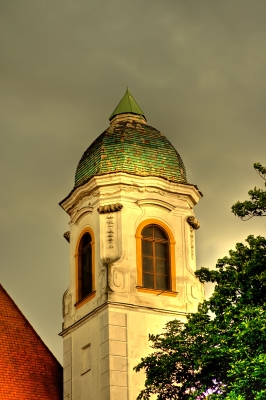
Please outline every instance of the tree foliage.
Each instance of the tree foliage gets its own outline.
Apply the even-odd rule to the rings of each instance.
[[[188,315],[187,322],[182,324],[179,320],[170,321],[162,334],[149,336],[153,353],[146,357],[134,368],[137,372],[144,368],[146,375],[145,387],[137,399],[148,400],[154,394],[160,400],[177,399],[181,400],[206,399],[247,400],[259,400],[266,399],[266,239],[260,236],[256,237],[250,235],[246,240],[246,244],[237,243],[235,249],[229,251],[229,256],[219,259],[215,270],[203,268],[196,272],[197,276],[201,283],[212,282],[216,284],[212,296],[199,305],[198,312]],[[242,218],[246,216],[265,215],[266,209],[266,193],[256,188],[250,192],[251,202],[237,203],[233,207],[233,212]],[[257,172],[265,179],[266,175],[266,168],[257,162],[254,166]],[[254,193],[259,193],[259,198],[252,197]]]
[[[266,216],[266,191],[262,189],[254,187],[254,189],[249,191],[250,200],[242,202],[236,202],[232,207],[232,212],[243,220],[247,220],[255,216]],[[265,180],[266,180],[266,167],[264,167],[259,163],[255,163],[254,168],[259,175]],[[266,181],[265,185],[266,187]]]
[[[235,250],[231,250],[228,257],[218,260],[215,271],[201,268],[196,274],[201,282],[216,282],[213,296],[199,306],[198,312],[188,316],[188,321],[184,324],[177,320],[168,323],[163,334],[159,335],[150,335],[149,339],[152,343],[153,353],[145,358],[135,367],[136,372],[144,368],[146,375],[145,389],[140,393],[138,399],[149,399],[152,394],[156,394],[160,400],[173,399],[198,399],[205,398],[208,392],[210,398],[229,399],[266,399],[266,258],[266,238],[250,236],[246,239],[247,245],[238,243]]]

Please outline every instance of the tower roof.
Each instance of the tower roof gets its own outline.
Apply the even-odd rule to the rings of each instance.
[[[180,156],[166,137],[156,129],[144,123],[140,123],[136,121],[128,121],[124,120],[113,124],[96,139],[88,148],[84,153],[77,167],[75,177],[75,188],[84,184],[94,176],[111,173],[122,172],[139,176],[156,176],[177,183],[187,183],[185,166]]]
[[[133,97],[127,89],[125,94],[112,114],[110,118],[110,125],[87,149],[82,156],[78,164],[75,175],[75,182],[73,190],[83,185],[95,176],[121,172],[137,176],[152,177],[158,177],[176,183],[187,183],[186,172],[184,164],[179,154],[174,147],[166,137],[156,129],[146,124],[146,119],[144,114],[135,101]]]
[[[36,398],[46,400],[60,400],[62,397],[63,380],[62,375],[62,367],[38,335],[13,301],[0,284],[0,323],[1,327],[0,334],[0,349],[1,353],[0,362],[0,373],[1,377],[0,398],[7,399],[19,399],[24,400]]]
[[[131,114],[135,114],[143,116],[146,119],[144,114],[127,88],[127,89],[124,95],[115,109],[111,115],[109,119],[110,121],[117,115],[130,113]]]

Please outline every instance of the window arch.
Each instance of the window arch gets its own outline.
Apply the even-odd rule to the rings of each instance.
[[[168,294],[172,295],[176,295],[175,262],[175,243],[173,235],[171,231],[167,225],[161,221],[151,219],[142,222],[138,227],[136,233],[137,255],[137,270],[138,274],[137,285],[137,290],[142,291]]]
[[[170,290],[170,276],[169,253],[169,240],[167,235],[165,231],[156,225],[147,225],[142,231],[142,276],[143,286],[147,288],[157,289],[164,290]]]
[[[78,281],[79,291],[79,299],[81,300],[87,296],[92,293],[92,248],[91,243],[92,239],[89,233],[85,233],[82,238],[79,245],[79,263],[78,261],[79,267],[78,275],[79,283]]]
[[[95,276],[94,269],[94,239],[93,232],[87,229],[82,232],[77,243],[77,250],[75,255],[76,259],[76,305],[77,307],[81,305],[90,299],[95,296],[95,284],[94,280]]]

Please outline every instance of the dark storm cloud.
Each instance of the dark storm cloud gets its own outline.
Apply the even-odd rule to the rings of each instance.
[[[61,357],[60,339],[56,340],[61,320],[61,297],[68,284],[68,245],[62,238],[62,233],[67,230],[68,219],[57,204],[72,188],[76,165],[84,150],[108,125],[108,118],[128,86],[145,114],[150,124],[165,133],[181,155],[186,165],[189,181],[197,184],[205,196],[194,210],[203,226],[197,233],[198,266],[214,266],[217,258],[226,254],[236,241],[244,240],[248,233],[265,233],[265,224],[260,220],[243,223],[230,213],[231,204],[239,199],[244,199],[249,188],[261,182],[252,170],[252,162],[259,161],[265,164],[265,106],[266,31],[265,24],[266,4],[264,0],[253,2],[242,0],[215,2],[210,0],[162,1],[155,0],[137,1],[86,1],[80,0],[4,1],[0,4],[1,70],[1,208],[1,281],[56,355]]]

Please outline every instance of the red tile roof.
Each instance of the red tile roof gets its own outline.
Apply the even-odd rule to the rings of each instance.
[[[0,284],[0,400],[60,400],[63,398],[62,391],[63,384],[62,373],[62,367],[35,331],[28,321],[2,286]]]

